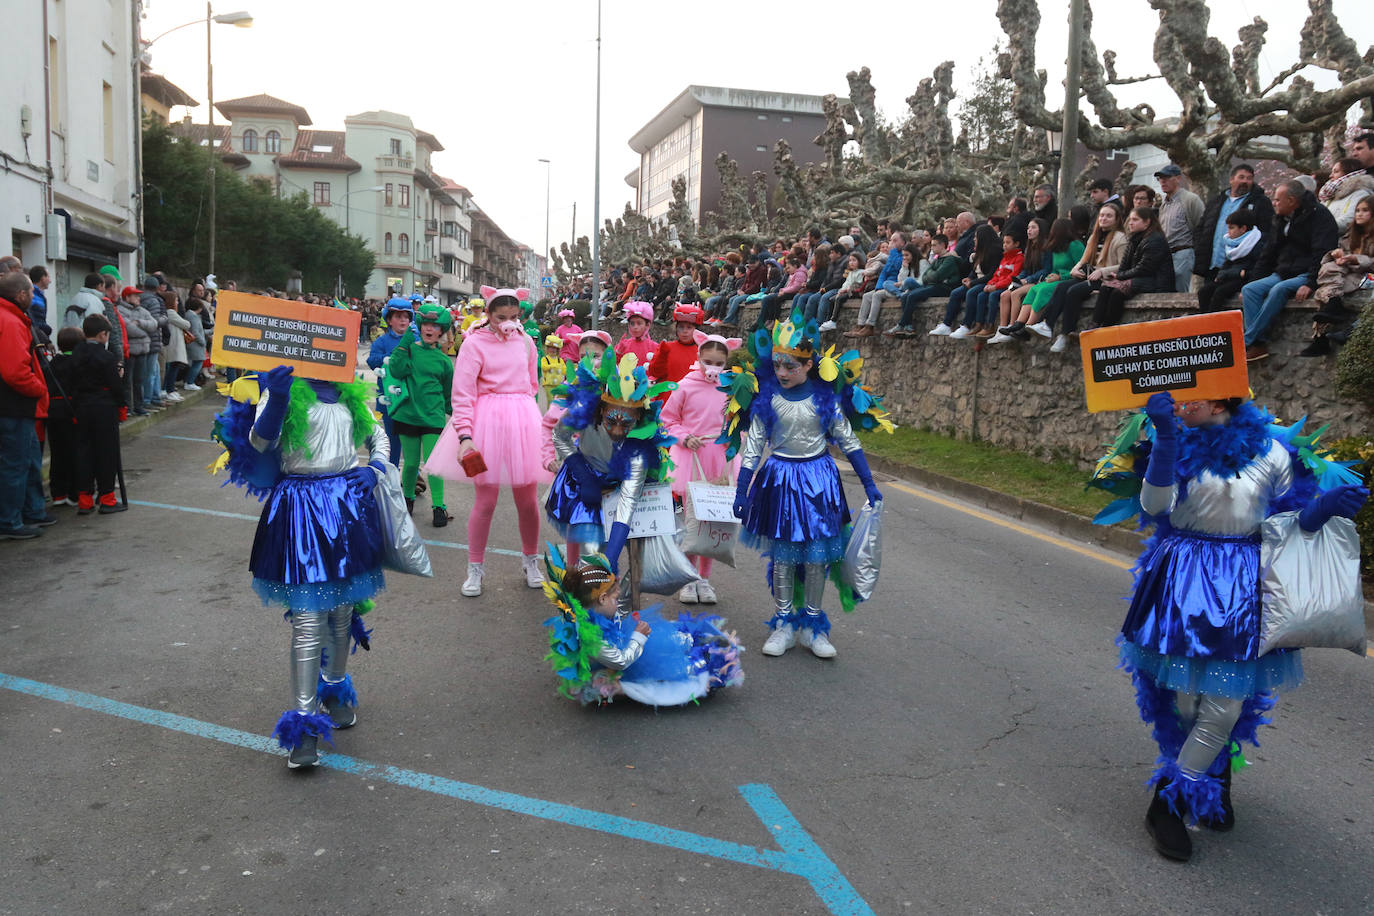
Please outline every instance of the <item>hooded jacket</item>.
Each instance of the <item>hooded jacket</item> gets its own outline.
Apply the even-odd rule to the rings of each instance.
[[[48,390],[37,351],[33,343],[32,321],[23,309],[6,299],[0,298],[0,416],[25,418],[46,417],[48,409]]]
[[[1257,279],[1276,274],[1283,280],[1306,275],[1314,284],[1323,256],[1340,245],[1334,216],[1316,198],[1311,192],[1304,192],[1297,209],[1287,216],[1276,216],[1273,230],[1255,272]]]

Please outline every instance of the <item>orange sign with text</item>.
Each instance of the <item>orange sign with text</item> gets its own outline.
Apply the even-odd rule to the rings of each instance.
[[[1152,393],[1169,390],[1178,401],[1247,397],[1249,389],[1245,352],[1243,312],[1237,310],[1107,327],[1084,332],[1080,336],[1087,406],[1093,412],[1143,407]]]
[[[352,382],[355,377],[360,316],[353,311],[230,291],[220,291],[213,342],[213,361],[217,365],[264,372],[280,365],[290,365],[297,377],[336,382]]]

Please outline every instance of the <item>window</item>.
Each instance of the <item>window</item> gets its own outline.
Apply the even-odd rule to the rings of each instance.
[[[64,127],[60,103],[62,102],[60,77],[64,71],[59,56],[59,45],[57,39],[50,36],[48,40],[48,58],[49,98],[51,102],[51,117],[55,132],[63,133]]]
[[[409,255],[409,238],[407,234],[403,233],[399,235],[398,244],[398,253],[401,255]]]
[[[267,153],[280,153],[280,145],[281,137],[279,132],[275,130],[270,130],[265,134],[264,151]]]
[[[384,237],[384,246],[383,248],[384,254],[392,254],[393,250],[393,239],[392,234],[388,232]]]
[[[409,208],[410,204],[410,186],[407,184],[399,184],[399,206],[402,208]]]
[[[258,135],[256,131],[251,129],[245,129],[242,135],[242,151],[246,153],[250,152],[255,153],[258,151]]]
[[[767,145],[756,145],[755,150],[761,152],[767,152]]]
[[[390,182],[384,185],[384,205],[390,207],[394,205],[393,196],[393,186]]]
[[[401,139],[390,139],[389,143],[390,155],[395,156],[400,156],[402,151],[401,146]]]
[[[318,206],[328,206],[330,203],[330,182],[316,181],[313,187],[313,203]]]
[[[102,83],[102,107],[104,134],[104,159],[108,162],[114,163],[115,153],[115,132],[113,87],[107,83]]]

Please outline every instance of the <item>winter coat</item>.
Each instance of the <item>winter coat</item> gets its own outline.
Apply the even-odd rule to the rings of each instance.
[[[80,329],[85,318],[91,315],[104,315],[104,304],[103,293],[99,289],[87,288],[82,288],[74,296],[64,313],[61,327],[74,327]]]
[[[186,344],[187,361],[191,370],[190,377],[193,382],[206,357],[207,342],[202,315],[200,311],[193,309],[188,309],[185,314],[193,339]]]
[[[164,301],[155,291],[145,290],[140,295],[139,305],[154,319],[158,327],[156,332],[149,335],[150,348],[149,352],[155,354],[160,352],[163,348],[163,330],[168,327],[167,311]]]
[[[119,360],[104,347],[89,339],[73,349],[72,379],[75,391],[70,392],[78,412],[94,408],[106,408],[115,409],[125,406],[124,385],[118,370]]]
[[[1339,246],[1339,234],[1334,217],[1316,198],[1311,192],[1304,192],[1298,208],[1287,216],[1276,216],[1274,228],[1255,272],[1256,279],[1276,274],[1282,279],[1291,279],[1305,275],[1314,283],[1322,259],[1326,253]]]
[[[1013,278],[1019,274],[1024,264],[1024,253],[1020,248],[1004,253],[998,266],[986,285],[988,291],[1006,290]]]
[[[191,330],[191,326],[188,320],[173,310],[167,313],[170,333],[170,341],[165,348],[167,363],[177,363],[188,364],[187,346],[182,332]]]
[[[131,305],[122,300],[118,306],[120,314],[124,321],[130,356],[142,356],[151,352],[151,337],[156,334],[160,344],[160,330],[156,320],[140,305]]]
[[[35,285],[33,289],[33,300],[29,309],[29,314],[34,328],[41,331],[46,336],[50,338],[53,336],[53,330],[47,320],[47,301],[44,292]]]
[[[1176,287],[1171,251],[1163,234],[1158,232],[1139,232],[1132,235],[1128,241],[1123,259],[1114,277],[1119,280],[1131,280],[1131,295],[1150,292],[1171,291]]]
[[[1315,281],[1317,287],[1313,298],[1324,304],[1332,298],[1345,296],[1359,288],[1365,277],[1374,267],[1374,235],[1367,236],[1360,250],[1351,249],[1351,240],[1348,234],[1341,241],[1340,249],[1347,255],[1356,255],[1357,264],[1348,266],[1336,264],[1329,252],[1324,256]]]
[[[935,295],[946,296],[958,285],[968,269],[967,263],[962,260],[957,254],[948,253],[935,261],[920,277],[922,285],[936,287]]]
[[[1193,272],[1200,276],[1206,276],[1211,268],[1215,235],[1222,207],[1231,194],[1227,188],[1215,196],[1207,203],[1202,217],[1194,233],[1194,250],[1195,254]],[[1273,226],[1274,214],[1273,206],[1262,187],[1255,184],[1236,210],[1249,209],[1255,221],[1255,227],[1268,236]]]
[[[1346,177],[1335,186],[1334,195],[1325,205],[1335,220],[1338,233],[1345,234],[1353,222],[1356,206],[1361,200],[1374,195],[1374,177],[1366,173],[1355,173]]]
[[[832,262],[826,269],[824,280],[820,288],[824,291],[837,290],[843,285],[846,277],[846,268],[847,256]]]
[[[757,261],[750,264],[738,289],[738,295],[751,295],[760,291],[768,275],[768,267],[763,261]]]
[[[37,351],[33,343],[32,322],[23,308],[0,297],[0,416],[25,418],[46,417],[48,410],[48,390]]]

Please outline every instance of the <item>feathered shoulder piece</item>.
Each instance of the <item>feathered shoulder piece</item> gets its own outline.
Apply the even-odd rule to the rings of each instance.
[[[227,469],[229,478],[224,483],[240,486],[260,501],[266,497],[282,476],[277,452],[273,450],[266,453],[260,452],[251,444],[250,437],[256,417],[256,408],[260,395],[256,373],[241,376],[231,384],[219,386],[219,392],[229,398],[223,411],[215,415],[212,437],[224,450],[208,468],[212,475]]]
[[[560,549],[551,543],[546,545],[546,576],[543,588],[545,595],[557,613],[543,622],[549,632],[550,652],[545,658],[551,665],[559,680],[557,691],[567,698],[583,699],[593,680],[591,664],[603,642],[603,632],[594,615],[562,587],[567,564]],[[609,573],[609,563],[598,554],[583,561],[605,565]]]
[[[567,409],[561,422],[573,429],[582,430],[594,424],[600,404],[638,409],[642,411],[640,423],[628,433],[628,439],[649,456],[650,478],[656,483],[665,479],[672,466],[667,456],[668,449],[676,440],[662,429],[660,413],[663,401],[655,400],[660,394],[677,389],[676,382],[650,383],[644,368],[638,364],[635,354],[627,352],[618,363],[609,358],[609,352],[596,369],[588,356],[574,367],[570,362],[566,382],[553,391],[556,402]]]

